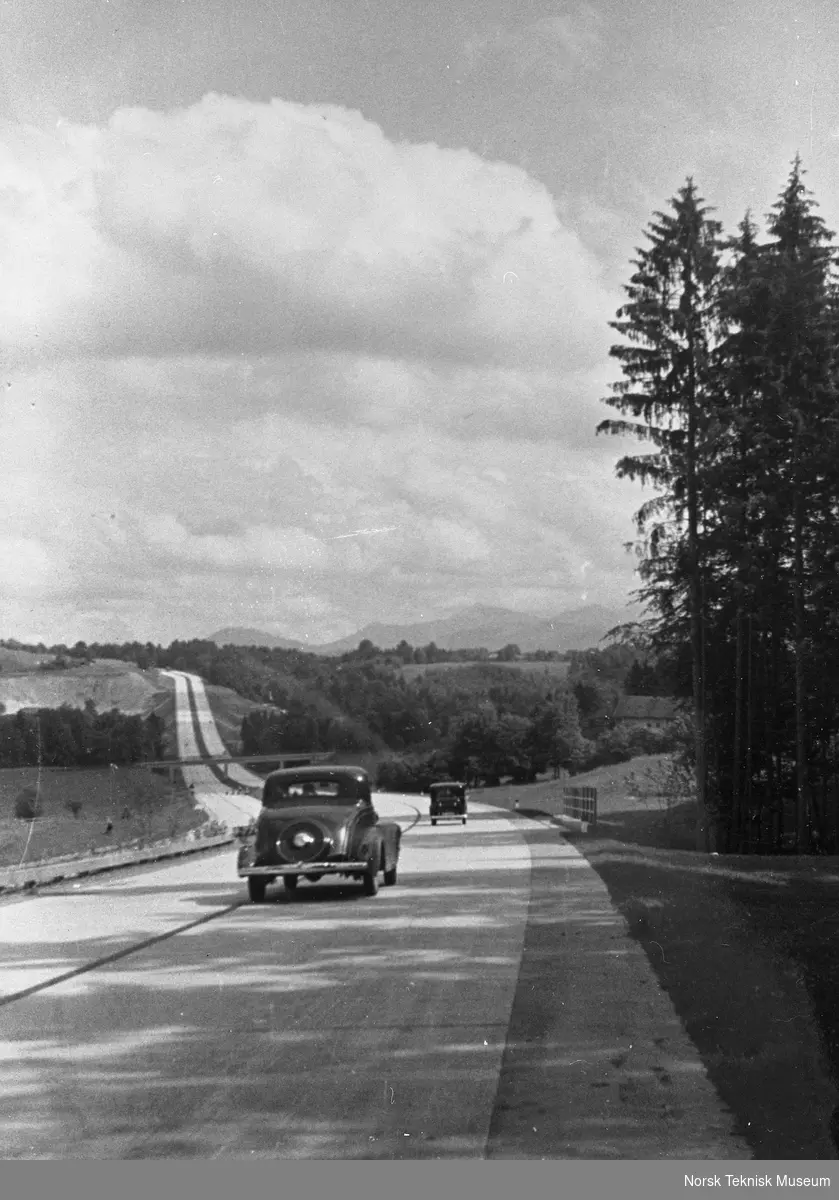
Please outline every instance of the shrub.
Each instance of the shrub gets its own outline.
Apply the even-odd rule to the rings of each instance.
[[[77,799],[70,799],[65,802],[65,808],[72,813],[73,817],[77,819],[82,809],[83,805],[82,801]]]
[[[17,818],[24,820],[32,820],[40,816],[42,807],[37,788],[33,787],[27,787],[16,798],[14,811]]]

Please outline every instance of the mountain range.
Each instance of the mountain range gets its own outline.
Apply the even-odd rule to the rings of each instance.
[[[565,651],[595,647],[609,630],[634,618],[633,611],[628,608],[612,609],[599,605],[591,605],[549,617],[476,604],[439,619],[405,625],[373,623],[354,634],[326,644],[317,645],[280,637],[256,629],[229,627],[209,635],[207,639],[219,645],[258,646],[287,649],[297,649],[324,655],[335,655],[356,649],[361,641],[368,640],[381,649],[393,648],[404,640],[414,647],[427,645],[432,642],[442,649],[451,650],[480,647],[493,651],[512,643],[525,652],[539,650]]]

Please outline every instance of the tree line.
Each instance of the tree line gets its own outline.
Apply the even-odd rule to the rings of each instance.
[[[613,327],[624,339],[611,350],[623,373],[606,402],[623,414],[598,425],[598,432],[634,436],[645,443],[645,452],[620,458],[616,473],[653,487],[653,494],[636,515],[638,560],[645,619],[629,633],[660,654],[688,670],[693,714],[692,756],[697,808],[697,848],[706,851],[773,851],[791,843],[801,852],[836,846],[839,760],[836,732],[839,715],[839,301],[833,233],[824,227],[798,157],[761,233],[748,212],[733,236],[726,236],[690,179],[650,222]]]
[[[198,639],[159,646],[150,643],[96,644],[49,648],[73,662],[109,657],[147,666],[196,672],[210,684],[230,688],[259,706],[244,717],[241,728],[242,753],[318,751],[371,754],[384,760],[390,786],[412,791],[434,778],[465,775],[491,785],[504,777],[524,781],[547,770],[578,770],[668,748],[673,739],[614,727],[614,709],[628,682],[642,694],[654,673],[659,689],[670,686],[670,678],[658,660],[644,654],[642,675],[638,649],[622,644],[569,653],[567,679],[548,673],[519,671],[491,663],[488,656],[464,661],[457,670],[429,671],[409,680],[403,671],[413,647],[381,649],[368,642],[336,658],[277,648],[224,646]]]
[[[575,663],[575,673],[565,683],[475,663],[456,672],[431,673],[408,684],[393,675],[388,667],[368,661],[358,676],[336,669],[332,694],[347,710],[358,714],[366,697],[365,721],[383,735],[379,749],[389,750],[377,769],[377,783],[386,788],[399,791],[424,791],[432,781],[453,777],[493,787],[505,779],[527,784],[546,771],[575,773],[603,764],[625,761],[637,754],[661,753],[680,745],[684,735],[679,727],[664,731],[615,727],[612,717],[621,686],[607,675],[632,652],[622,649],[589,652]],[[279,751],[329,750],[335,748],[336,723],[319,720],[316,709],[298,701],[285,710],[258,709],[244,716],[241,733],[243,753],[267,754]],[[359,680],[368,680],[371,692],[359,691]],[[339,749],[360,749],[345,742]],[[596,664],[604,663],[602,675]]]
[[[13,715],[0,714],[0,764],[4,767],[36,766],[53,767],[101,766],[111,764],[123,765],[145,760],[161,759],[164,753],[164,722],[156,713],[146,717],[125,714],[117,710],[99,713],[91,700],[81,709],[70,706],[21,711]]]

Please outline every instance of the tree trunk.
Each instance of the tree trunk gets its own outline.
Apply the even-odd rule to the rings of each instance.
[[[745,788],[741,803],[741,828],[744,841],[743,850],[748,851],[745,843],[750,831],[750,818],[753,800],[753,740],[754,720],[753,655],[752,648],[753,644],[752,619],[750,614],[747,621],[746,688],[745,751],[744,755],[745,769]]]
[[[709,818],[707,803],[706,722],[702,566],[700,555],[699,522],[700,499],[697,476],[698,440],[696,360],[693,325],[687,321],[688,358],[686,483],[687,489],[690,627],[691,631],[693,701],[695,728],[696,850],[708,852],[716,849],[716,833]],[[684,268],[685,297],[693,297],[692,263],[689,259]]]
[[[794,506],[794,590],[795,696],[796,793],[796,842],[799,853],[805,852],[808,847],[809,839],[810,808],[806,737],[805,650],[804,568],[802,498],[799,490],[796,495]]]
[[[742,788],[743,698],[743,659],[744,641],[742,600],[738,600],[736,619],[735,686],[731,810],[731,849],[740,853],[743,829]]]

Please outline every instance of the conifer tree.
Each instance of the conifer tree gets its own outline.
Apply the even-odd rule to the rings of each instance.
[[[826,528],[822,517],[834,511],[837,481],[836,442],[836,329],[832,280],[833,252],[829,244],[833,236],[815,212],[815,204],[804,184],[800,159],[796,157],[786,187],[769,217],[770,241],[763,256],[768,281],[761,386],[769,435],[774,443],[777,493],[782,497],[782,515],[789,548],[784,556],[793,614],[796,793],[796,838],[800,850],[807,845],[812,814],[807,762],[809,758],[807,676],[812,604],[825,547],[820,543],[824,535],[835,545],[831,521]]]
[[[637,250],[636,270],[625,290],[628,297],[611,326],[627,340],[611,348],[611,355],[620,362],[624,380],[615,384],[606,402],[633,419],[602,421],[597,431],[621,435],[632,434],[656,447],[652,454],[622,457],[616,468],[618,475],[653,485],[658,494],[635,515],[639,533],[644,538],[641,576],[646,585],[640,594],[652,610],[672,625],[688,625],[692,654],[698,849],[713,849],[716,844],[716,823],[707,805],[705,640],[704,635],[704,518],[709,502],[704,475],[715,454],[715,408],[720,388],[714,353],[721,336],[719,305],[721,226],[711,218],[690,178],[670,202],[671,212],[657,213],[646,233],[650,246]]]

